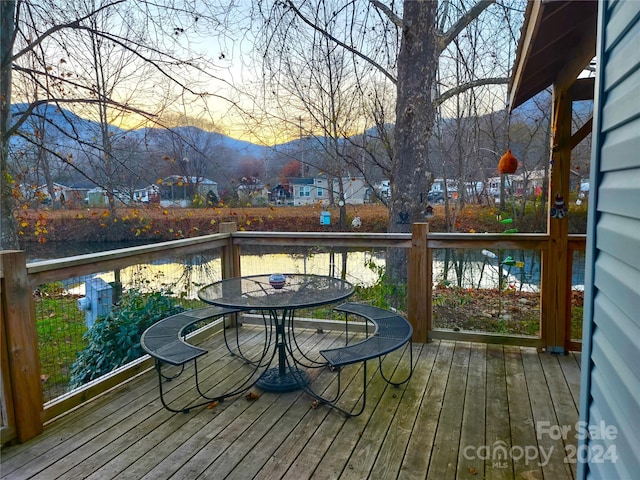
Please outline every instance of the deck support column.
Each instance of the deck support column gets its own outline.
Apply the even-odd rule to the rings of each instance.
[[[240,247],[233,242],[233,233],[237,231],[237,222],[221,222],[219,230],[220,233],[229,233],[226,247],[222,249],[222,257],[221,261],[222,269],[222,279],[237,277],[241,276]],[[238,325],[238,314],[228,315],[226,320],[227,325],[237,327]]]
[[[2,301],[2,310],[0,314],[1,326],[1,340],[6,351],[8,378],[4,376],[5,370],[3,366],[2,386],[3,402],[11,406],[17,441],[22,443],[42,433],[43,429],[42,413],[43,409],[43,395],[40,375],[41,371],[40,366],[33,294],[33,290],[29,282],[26,267],[26,256],[24,251],[3,251],[0,255],[0,267],[3,272],[1,293]],[[10,424],[11,419],[7,419]]]
[[[432,271],[431,252],[428,248],[427,239],[429,228],[428,223],[413,223],[412,228],[412,245],[408,254],[407,284],[408,304],[408,318],[413,328],[413,342],[424,343],[429,341],[429,333],[432,328],[432,310],[431,306],[432,284]]]
[[[222,268],[222,278],[229,278],[241,276],[240,265],[240,250],[238,246],[233,243],[232,234],[237,231],[237,224],[234,222],[221,222],[219,230],[220,233],[229,233],[230,235],[228,239],[227,246],[223,249]]]
[[[566,323],[570,318],[570,303],[568,302],[570,285],[568,238],[568,213],[558,214],[560,207],[568,208],[569,199],[569,183],[571,152],[571,136],[572,102],[567,89],[555,85],[553,91],[552,132],[551,157],[547,222],[547,230],[549,234],[549,244],[543,263],[545,270],[543,274],[544,281],[541,294],[544,298],[542,304],[542,334],[548,353],[564,353],[566,349]]]

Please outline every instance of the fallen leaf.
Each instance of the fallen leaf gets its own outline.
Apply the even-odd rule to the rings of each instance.
[[[219,402],[217,401],[213,401],[209,403],[207,407],[208,409],[212,409],[218,406]]]
[[[253,392],[250,392],[245,395],[246,400],[251,401],[257,400],[257,399],[261,396]]]
[[[478,471],[475,467],[468,467],[468,469],[469,473],[473,475],[477,475]]]

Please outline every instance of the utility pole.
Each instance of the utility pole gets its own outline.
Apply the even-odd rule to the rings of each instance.
[[[302,117],[300,116],[298,117],[299,123],[299,141],[300,155],[301,169],[300,167],[301,173],[301,177],[304,178],[305,176],[304,150],[304,148],[302,138]]]

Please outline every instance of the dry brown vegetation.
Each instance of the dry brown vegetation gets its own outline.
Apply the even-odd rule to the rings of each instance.
[[[343,226],[339,225],[339,208],[325,208],[321,206],[285,207],[254,207],[234,208],[224,207],[202,208],[165,208],[157,206],[144,206],[137,208],[118,208],[114,215],[107,209],[94,208],[51,210],[45,209],[21,211],[17,218],[22,242],[91,241],[118,242],[169,240],[218,233],[222,222],[236,222],[239,230],[254,231],[342,231],[382,233],[387,231],[389,216],[387,208],[380,204],[371,205],[348,206],[346,220]],[[496,220],[497,207],[482,205],[468,205],[456,213],[455,231],[464,233],[501,232],[506,228]],[[518,227],[519,232],[535,232],[540,230],[535,225],[545,225],[543,212],[533,212],[509,227]],[[569,225],[570,233],[584,233],[586,228],[586,206],[579,209],[573,204],[570,208]],[[435,216],[429,220],[430,232],[447,232],[444,206],[438,204],[434,208]],[[320,225],[320,214],[324,209],[331,213],[331,226]],[[360,217],[361,227],[352,227],[352,219]]]
[[[387,232],[388,211],[383,205],[366,205],[348,208],[346,222],[342,229],[339,224],[339,212],[337,208],[323,208],[319,206],[292,207],[234,208],[221,207],[211,208],[165,208],[159,207],[119,208],[115,215],[104,209],[24,210],[19,217],[19,224],[23,241],[51,242],[56,241],[101,241],[168,240],[217,233],[222,222],[236,222],[240,230],[255,231],[345,231]],[[437,206],[436,215],[430,222],[432,231],[445,231],[443,206]],[[459,231],[473,231],[472,223],[479,223],[474,208],[469,207],[464,223],[468,228]],[[331,226],[320,225],[320,213],[324,210],[331,212]],[[361,218],[361,227],[352,227],[351,222],[356,216]]]

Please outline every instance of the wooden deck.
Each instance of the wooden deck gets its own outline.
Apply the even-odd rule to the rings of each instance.
[[[172,414],[163,409],[159,401],[155,371],[150,371],[50,424],[42,435],[24,444],[2,448],[0,464],[1,479],[195,479],[299,479],[472,478],[575,479],[575,426],[578,419],[579,355],[555,356],[525,348],[441,341],[413,346],[416,369],[410,382],[400,388],[388,387],[376,371],[377,362],[370,362],[367,408],[361,416],[349,419],[325,406],[313,408],[310,396],[300,392],[277,394],[259,392],[260,398],[250,401],[243,397],[228,400],[213,408],[202,407],[187,413]],[[204,383],[237,377],[236,361],[229,358],[219,335],[207,341],[210,353],[203,358],[201,377]],[[342,340],[340,333],[307,329],[298,336],[304,348],[314,352]],[[169,384],[171,398],[184,399],[192,395],[189,371]],[[407,369],[408,352],[388,358],[384,369]],[[335,375],[324,369],[314,379],[315,388],[330,387]],[[242,327],[246,349],[256,343],[261,334],[253,327]],[[355,376],[353,392],[361,390],[361,376]],[[567,425],[572,429],[562,436],[559,428]]]

